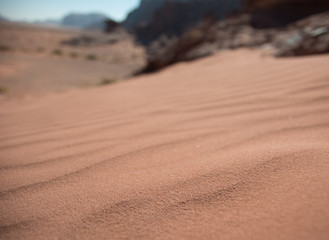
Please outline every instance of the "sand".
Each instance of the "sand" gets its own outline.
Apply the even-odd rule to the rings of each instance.
[[[72,89],[81,88],[88,88],[103,85],[107,81],[118,81],[126,78],[141,69],[145,64],[145,56],[143,48],[135,45],[133,39],[127,33],[121,32],[106,34],[99,31],[94,31],[67,29],[55,28],[18,23],[6,22],[0,22],[0,97],[13,98],[40,95],[56,92],[64,92]],[[89,39],[88,44],[82,44],[82,39]],[[62,42],[74,42],[71,44],[65,44]],[[112,43],[109,43],[110,40],[116,40]]]
[[[80,90],[25,99],[0,100],[0,225],[1,239],[212,239],[329,239],[329,55],[298,58],[276,59],[264,56],[258,51],[240,50],[223,52],[211,57],[188,63],[181,63],[158,73],[140,77],[116,84],[100,88]]]

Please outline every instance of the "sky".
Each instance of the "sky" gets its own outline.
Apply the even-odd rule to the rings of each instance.
[[[71,12],[80,13],[99,12],[107,15],[113,19],[119,21],[124,20],[128,12],[134,8],[139,4],[139,0],[0,0],[0,14],[10,20],[19,21],[29,21],[51,19],[60,19],[66,14]]]

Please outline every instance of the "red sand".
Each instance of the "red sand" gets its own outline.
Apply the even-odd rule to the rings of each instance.
[[[1,239],[124,239],[128,238],[165,239],[329,239],[329,55],[300,58],[278,59],[263,57],[257,52],[242,50],[234,52],[228,52],[190,63],[177,65],[157,74],[144,76],[107,87],[46,96],[27,100],[3,100],[0,104],[0,225]]]

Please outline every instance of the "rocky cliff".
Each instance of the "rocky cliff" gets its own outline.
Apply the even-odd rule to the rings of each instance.
[[[178,36],[194,25],[198,22],[205,18],[218,20],[223,18],[233,11],[239,9],[240,5],[240,0],[163,0],[154,1],[150,0],[142,0],[140,6],[129,15],[123,25],[132,29],[140,42],[147,45],[162,35],[171,36]]]
[[[252,17],[252,26],[256,28],[272,28],[283,27],[289,24],[309,16],[313,14],[324,12],[329,10],[329,0],[244,0],[245,6],[245,10],[251,13]]]

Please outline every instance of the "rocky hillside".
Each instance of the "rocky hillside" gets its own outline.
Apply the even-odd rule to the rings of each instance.
[[[143,25],[150,23],[155,12],[160,8],[167,2],[181,3],[185,3],[193,1],[201,1],[199,0],[140,0],[140,3],[138,7],[129,13],[122,25],[127,28],[130,28],[136,25]],[[210,0],[205,0],[208,1]]]
[[[313,14],[324,12],[329,10],[329,0],[244,0],[245,6],[245,10],[251,13],[252,17],[252,26],[256,28],[263,28],[284,27],[289,24],[309,16]]]
[[[214,54],[219,51],[227,49],[248,48],[261,48],[268,49],[269,53],[279,57],[292,56],[299,56],[329,53],[329,12],[313,15],[298,21],[280,29],[275,28],[261,29],[254,28],[251,24],[253,17],[249,14],[245,14],[217,22],[209,22],[205,21],[199,24],[194,28],[184,33],[181,37],[172,39],[162,37],[152,43],[148,48],[148,64],[142,72],[153,72],[175,63],[183,61],[188,61]]]
[[[240,5],[240,0],[162,0],[156,1],[142,0],[139,7],[129,14],[123,25],[124,26],[132,28],[137,37],[138,41],[146,45],[147,45],[162,35],[165,35],[171,37],[180,35],[188,29],[194,26],[198,22],[205,18],[211,18],[215,20],[222,19],[233,11],[239,9]]]
[[[137,24],[147,24],[150,22],[153,15],[155,11],[161,7],[165,2],[167,0],[141,0],[139,5],[137,8],[130,12],[125,20],[122,24],[125,28],[130,28]]]
[[[181,61],[187,61],[209,55],[223,49],[234,49],[242,47],[261,47],[272,48],[275,56],[290,56],[329,53],[329,28],[328,22],[329,0],[244,0],[240,1],[212,0],[197,0],[173,1],[167,0],[154,13],[150,21],[143,24],[137,24],[133,29],[137,39],[147,47],[148,63],[143,72],[152,72]],[[148,1],[141,1],[146,7]]]

